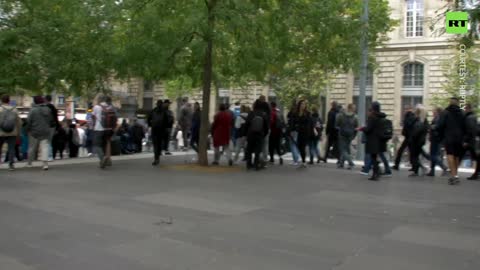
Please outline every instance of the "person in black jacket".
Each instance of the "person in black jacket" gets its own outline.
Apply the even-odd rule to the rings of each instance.
[[[474,112],[471,104],[466,104],[465,109],[465,129],[464,140],[463,145],[465,150],[463,154],[466,154],[466,152],[469,152],[471,157],[476,163],[476,167],[475,171],[472,176],[471,176],[466,179],[471,180],[479,180],[480,166],[480,156],[477,156],[475,149],[475,139],[479,131],[477,130],[478,128],[477,118]]]
[[[444,165],[441,157],[440,150],[443,139],[440,134],[438,130],[438,125],[440,117],[443,112],[443,108],[436,108],[433,113],[433,118],[430,127],[430,145],[431,167],[430,171],[426,176],[435,176],[435,166],[439,166],[443,169],[443,174],[446,175],[448,168]]]
[[[152,132],[152,140],[154,148],[154,160],[152,164],[154,166],[158,165],[160,161],[160,157],[162,149],[164,145],[163,141],[167,132],[168,124],[168,117],[166,109],[162,101],[158,99],[156,108],[153,109],[149,116],[147,120],[148,124],[151,128]]]
[[[451,176],[449,180],[449,185],[455,185],[460,183],[458,176],[458,169],[463,151],[463,142],[465,130],[464,115],[459,106],[459,99],[455,97],[450,99],[450,105],[445,110],[441,117],[438,125],[438,129],[441,135],[444,139],[445,149],[446,149]]]
[[[197,101],[194,105],[194,110],[192,118],[191,133],[190,144],[193,150],[198,153],[198,147],[200,134],[201,118],[201,110],[200,105]]]
[[[409,140],[409,136],[412,126],[413,123],[415,119],[415,115],[412,110],[411,106],[406,106],[406,111],[404,115],[404,119],[402,131],[402,135],[404,136],[404,139],[401,145],[396,154],[395,165],[391,168],[398,171],[401,160],[403,154],[408,145]]]
[[[145,137],[145,133],[144,126],[143,126],[136,120],[134,120],[134,122],[131,128],[132,138],[133,143],[134,147],[134,151],[137,153],[141,153],[143,149],[143,140]]]
[[[308,111],[307,104],[306,100],[300,100],[297,106],[297,114],[295,119],[298,135],[297,143],[300,154],[302,161],[301,168],[306,168],[306,148],[309,143],[312,136],[314,126],[313,125],[312,118],[310,112]]]
[[[419,175],[419,169],[422,169],[422,175],[426,174],[425,173],[425,167],[421,164],[420,159],[421,150],[424,145],[426,141],[426,137],[428,132],[428,122],[426,118],[426,114],[425,110],[422,105],[418,105],[415,114],[415,118],[412,124],[411,130],[408,141],[408,145],[410,154],[410,161],[412,165],[413,172],[408,176],[415,177]]]
[[[169,148],[170,140],[175,120],[173,112],[169,109],[171,104],[170,100],[166,99],[163,103],[164,111],[166,113],[167,117],[166,125],[166,129],[163,135],[162,144],[163,142],[163,150],[165,151],[165,155],[171,155]]]
[[[379,181],[380,173],[378,159],[378,155],[383,152],[386,148],[386,141],[381,138],[382,126],[381,118],[386,118],[386,115],[380,111],[381,107],[379,102],[376,101],[372,103],[366,126],[358,129],[359,131],[363,131],[366,136],[366,153],[370,155],[371,161],[373,165],[373,175],[368,179],[374,181]]]
[[[59,154],[61,159],[63,159],[63,154],[67,141],[67,134],[65,130],[61,124],[56,131],[53,137],[52,143],[53,151],[53,159],[57,158],[56,157],[57,151]]]
[[[336,123],[335,123],[337,115],[339,111],[337,102],[333,101],[331,104],[331,108],[328,114],[326,130],[327,140],[327,145],[324,158],[323,160],[326,164],[330,152],[330,148],[334,147],[333,148],[332,150],[334,155],[337,160],[339,159],[338,142],[338,131],[336,128]]]
[[[265,137],[268,132],[269,127],[268,120],[269,116],[262,110],[262,102],[258,100],[253,104],[253,111],[249,113],[245,124],[245,128],[247,132],[247,149],[246,153],[247,169],[253,169],[260,170],[262,167],[260,163],[262,149]],[[252,164],[252,154],[256,155]]]

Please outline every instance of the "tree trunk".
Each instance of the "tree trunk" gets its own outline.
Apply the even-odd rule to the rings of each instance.
[[[203,92],[202,103],[203,103],[201,115],[201,122],[199,144],[199,148],[198,159],[199,165],[204,166],[208,166],[208,155],[207,151],[208,141],[208,136],[210,127],[209,118],[210,100],[211,88],[213,69],[213,61],[212,57],[213,53],[213,35],[215,19],[213,12],[216,2],[216,0],[212,0],[207,4],[208,14],[208,32],[206,36],[206,40],[207,44],[204,59],[203,74],[202,78],[203,82]]]

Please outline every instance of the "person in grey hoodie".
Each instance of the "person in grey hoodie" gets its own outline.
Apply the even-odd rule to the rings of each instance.
[[[34,158],[35,157],[39,147],[41,148],[40,160],[43,161],[43,170],[48,170],[48,156],[50,133],[50,127],[54,120],[51,111],[44,101],[43,97],[37,95],[34,99],[34,104],[28,116],[26,129],[29,135],[29,143],[28,166],[31,166]]]
[[[349,165],[348,169],[352,169],[355,165],[352,159],[351,152],[351,146],[353,139],[357,136],[358,120],[357,116],[355,113],[356,108],[354,104],[349,104],[347,110],[342,112],[338,114],[335,122],[338,133],[338,141],[340,152],[340,158],[337,167],[342,169],[346,160]]]

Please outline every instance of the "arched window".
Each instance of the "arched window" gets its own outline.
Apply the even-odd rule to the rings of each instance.
[[[405,20],[406,24],[406,37],[422,37],[423,35],[424,13],[424,9],[423,0],[406,0],[406,16]]]
[[[417,63],[408,63],[403,66],[403,74],[402,97],[402,116],[408,107],[413,108],[418,104],[423,104],[424,86],[424,65],[420,63],[416,62]],[[402,117],[402,123],[403,121],[403,115]]]

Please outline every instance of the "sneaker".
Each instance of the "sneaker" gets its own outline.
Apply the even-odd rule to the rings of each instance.
[[[105,166],[105,162],[106,161],[102,160],[100,161],[99,162],[99,168],[101,169],[105,169],[106,165]]]
[[[368,179],[368,180],[373,181],[379,181],[379,177],[375,175],[373,175],[369,178]]]
[[[448,183],[450,185],[456,185],[460,184],[460,180],[459,180],[458,176],[453,177],[449,178]]]
[[[450,171],[451,170],[446,169],[448,170],[443,170],[442,173],[443,178],[444,177],[449,175]]]
[[[44,171],[50,170],[49,169],[48,165],[44,165],[43,168]]]
[[[159,165],[160,161],[158,160],[154,160],[154,163],[153,161],[152,166],[156,166]]]
[[[350,165],[346,168],[349,170],[351,170],[355,168],[355,165]]]
[[[107,158],[105,161],[105,166],[107,166],[111,167],[112,166],[112,162],[111,158]]]
[[[13,164],[10,164],[9,167],[9,171],[15,171],[15,168]]]
[[[297,162],[293,162],[289,165],[295,166],[299,166],[299,163]]]
[[[313,165],[314,163],[312,159],[310,162],[308,162],[309,165]]]
[[[411,173],[411,174],[407,176],[409,177],[416,177],[420,176],[416,173]]]
[[[305,163],[301,163],[299,166],[300,169],[307,168],[307,165]]]
[[[51,162],[55,159],[51,158],[47,158],[49,159],[46,161]]]
[[[396,165],[392,167],[392,169],[398,171],[399,170],[399,166]]]
[[[368,176],[369,174],[369,173],[364,171],[360,171],[360,174],[363,175]]]
[[[172,155],[172,153],[168,151],[164,153],[166,154],[164,155]]]
[[[383,173],[382,176],[387,177],[392,177],[393,173],[392,175],[392,172],[386,172],[388,173]]]

